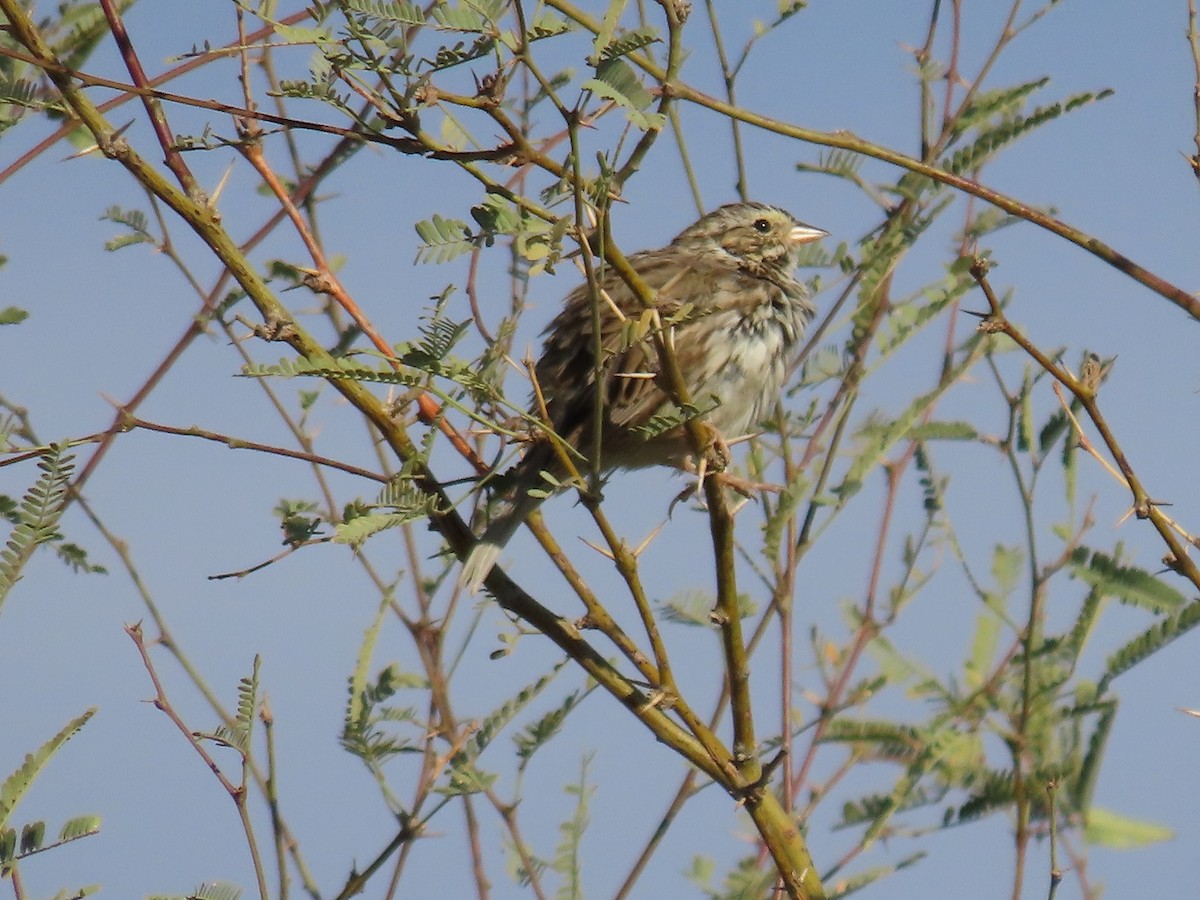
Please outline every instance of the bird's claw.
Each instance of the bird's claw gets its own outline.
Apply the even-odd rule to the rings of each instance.
[[[707,429],[707,443],[705,455],[701,462],[701,481],[705,470],[709,468],[715,473],[723,472],[733,459],[729,445],[716,429],[709,425]]]
[[[756,493],[782,493],[784,486],[767,482],[761,482],[739,476],[726,472],[716,472],[711,475],[724,485],[747,499],[752,499]]]
[[[674,509],[679,503],[694,497],[703,505],[705,504],[702,488],[705,477],[712,477],[744,498],[732,511],[736,512],[745,501],[752,499],[759,493],[781,493],[784,489],[782,485],[752,480],[726,472],[705,472],[705,465],[702,461],[696,472],[697,480],[681,490],[671,502],[668,509],[668,519],[672,516]]]

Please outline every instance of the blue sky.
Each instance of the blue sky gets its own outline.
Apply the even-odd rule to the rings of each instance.
[[[379,599],[344,547],[316,546],[243,580],[208,581],[208,575],[247,567],[279,552],[273,507],[280,498],[315,494],[305,465],[142,432],[121,438],[86,490],[107,527],[128,544],[139,574],[179,640],[228,704],[256,653],[277,722],[286,810],[325,892],[385,843],[393,823],[363,768],[337,747],[347,678]],[[75,509],[63,529],[111,570],[108,576],[73,576],[46,553],[33,561],[0,615],[0,683],[4,689],[0,774],[87,706],[101,712],[54,760],[18,812],[19,821],[98,812],[103,833],[23,867],[32,894],[100,882],[107,898],[185,891],[207,879],[253,885],[234,811],[186,743],[148,702],[151,686],[123,626],[148,614],[112,551]],[[1186,3],[1101,3],[1060,3],[1005,53],[988,83],[994,88],[1052,75],[1036,104],[1111,87],[1115,94],[1035,132],[984,172],[985,183],[1031,204],[1044,205],[1179,286],[1196,285],[1197,183],[1183,156],[1195,152],[1194,69],[1185,39]],[[69,161],[65,143],[0,186],[0,303],[30,310],[24,325],[0,329],[0,395],[29,409],[44,439],[83,435],[108,425],[112,400],[128,399],[187,325],[198,301],[169,263],[144,248],[103,251],[117,227],[98,218],[111,205],[146,208],[146,200],[118,167],[94,156]],[[1197,438],[1194,326],[1182,312],[1088,254],[1026,223],[990,237],[996,287],[1014,291],[1010,314],[1035,340],[1075,361],[1084,348],[1118,359],[1102,404],[1136,469],[1186,526],[1200,502],[1190,463]],[[763,41],[739,80],[739,100],[748,108],[814,129],[846,130],[906,153],[917,152],[917,91],[910,48],[922,42],[930,4],[818,0]],[[1200,724],[1175,709],[1198,706],[1195,635],[1185,637],[1115,684],[1122,703],[1096,803],[1173,828],[1176,840],[1135,852],[1094,851],[1087,874],[1114,896],[1171,896],[1194,879],[1196,773],[1193,750]],[[454,171],[369,148],[323,185],[322,232],[344,283],[391,341],[409,338],[428,297],[464,280],[465,262],[417,267],[415,223],[436,213],[464,218],[480,191]],[[611,896],[665,805],[682,769],[609,698],[596,694],[540,761],[544,778],[526,802],[526,838],[549,856],[585,754],[596,792],[583,869],[588,896]],[[287,438],[222,336],[196,341],[140,412],[146,419],[278,443]],[[1007,820],[1000,818],[866,856],[865,866],[923,847],[930,859],[863,896],[940,896],[1008,897],[1012,862]],[[750,191],[853,245],[879,220],[879,210],[850,185],[794,170],[820,149],[746,131]],[[860,599],[881,496],[877,479],[827,535],[798,596],[797,690],[816,687],[805,639],[809,623],[832,632],[842,627],[841,605]],[[456,675],[462,717],[479,716],[552,667],[558,655],[534,636],[500,662],[486,656],[513,627],[491,603],[460,612],[457,636],[478,616],[478,634]],[[951,509],[975,564],[985,572],[992,544],[1015,541],[1018,507],[994,457],[974,448],[945,451]],[[668,838],[634,896],[691,896],[679,874],[698,853],[728,865],[745,849],[749,826],[717,791],[707,790]],[[670,142],[664,138],[630,186],[614,225],[625,250],[661,245],[696,217]],[[965,656],[979,604],[950,576],[916,602],[891,638],[944,675]],[[219,44],[232,36],[231,6],[211,1],[183,6],[144,1],[128,13],[129,29],[152,73],[205,38]],[[704,516],[680,510],[646,557],[647,584],[657,598],[710,584]],[[1118,524],[1129,502],[1122,489],[1084,459],[1079,493],[1095,497],[1093,543],[1101,549],[1123,541],[1129,560],[1155,571],[1164,548],[1143,522]],[[450,816],[415,854],[402,895],[468,895],[460,823]],[[661,522],[681,481],[662,471],[615,478],[605,507],[633,542]],[[735,199],[728,127],[709,113],[687,108],[683,120],[708,207]],[[868,385],[860,407],[892,410],[936,378],[938,333]],[[375,453],[354,415],[327,390],[312,417],[319,452],[371,467]],[[677,628],[668,633],[686,688],[702,699],[716,694],[720,656],[713,635]],[[233,234],[246,236],[271,210],[247,167],[235,165],[221,210]],[[602,587],[617,581],[573,535],[594,536],[585,514],[563,497],[547,506],[549,519]],[[576,278],[567,270],[536,281],[517,347],[531,344]],[[948,227],[896,271],[897,295],[941,277],[952,236]],[[974,72],[1000,25],[1000,12],[966,5],[961,70]],[[1006,410],[983,382],[949,397],[948,409],[999,432]],[[685,79],[704,90],[721,89],[698,5]],[[211,713],[164,654],[158,655],[170,693],[192,728],[212,727]],[[1094,663],[1151,621],[1143,612],[1113,609],[1088,658]],[[737,48],[776,3],[719,4],[728,46]],[[506,555],[554,606],[563,594],[546,563],[525,559],[531,540],[520,536]],[[232,63],[180,81],[172,89],[237,102]],[[833,808],[810,825],[816,859],[836,859],[854,840],[832,830]],[[216,266],[176,222],[171,231],[203,285],[215,278]],[[416,669],[408,636],[389,624],[377,657]],[[46,132],[31,119],[0,142],[1,167]],[[175,132],[232,129],[207,113],[170,109]],[[188,154],[204,185],[219,182],[233,153]],[[1025,897],[1046,896],[1047,846],[1033,845]],[[31,465],[0,468],[0,493],[19,495],[36,476]],[[490,841],[494,897],[526,895],[505,877],[497,840]],[[282,233],[254,255],[303,262],[300,245]],[[399,543],[385,536],[367,549],[387,574],[398,565]],[[376,487],[331,474],[339,502],[373,495]],[[111,44],[103,46],[88,70],[123,78]],[[760,710],[778,702],[767,661],[756,685]],[[158,159],[140,118],[129,136],[139,151]],[[1050,597],[1050,616],[1070,614],[1078,593]],[[894,774],[877,767],[856,784],[886,788]],[[889,166],[866,162],[867,179],[894,180]],[[283,297],[297,311],[317,305],[299,290]],[[1034,402],[1043,416],[1056,406],[1046,385]],[[261,362],[279,358],[282,347],[253,347]],[[901,496],[910,512],[918,507],[915,481]],[[563,692],[582,683],[571,669],[559,677]],[[116,125],[140,116],[131,105],[113,115]],[[315,153],[326,141],[308,136],[301,145]],[[1070,876],[1057,897],[1079,896]],[[297,115],[333,115],[298,105]],[[1004,360],[1019,380],[1021,360]]]

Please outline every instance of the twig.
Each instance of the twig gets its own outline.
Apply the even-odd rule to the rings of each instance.
[[[988,262],[978,258],[971,268],[971,273],[981,288],[989,304],[989,313],[980,323],[980,329],[992,333],[1003,333],[1010,338],[1043,369],[1077,399],[1101,437],[1131,493],[1133,514],[1140,519],[1149,519],[1169,549],[1172,569],[1189,580],[1195,587],[1200,588],[1200,570],[1177,535],[1177,526],[1162,512],[1160,503],[1152,499],[1133,469],[1096,402],[1096,388],[1053,361],[1008,320],[1000,303],[987,279]]]
[[[156,77],[148,80],[145,87],[153,88],[166,83],[238,50],[242,45],[241,41],[234,42],[198,54]],[[78,123],[74,118],[68,120],[0,171],[0,184],[66,137],[77,127]],[[133,100],[139,94],[126,92],[98,106],[100,113],[106,113]],[[246,36],[246,42],[253,43],[267,38],[275,33],[275,26],[266,26]],[[309,10],[303,10],[291,14],[280,20],[278,25],[287,26],[294,25],[310,16]]]
[[[766,131],[809,143],[847,150],[889,163],[975,196],[1013,215],[1026,220],[1077,245],[1178,306],[1194,318],[1200,319],[1200,299],[1148,270],[1093,236],[1037,209],[974,181],[865,140],[847,131],[823,132],[783,122],[719,100],[680,81],[675,81],[673,91],[677,97]],[[592,31],[599,27],[594,18],[565,0],[547,0],[547,4]],[[630,59],[653,77],[662,78],[662,69],[638,56]]]
[[[265,444],[195,427],[176,427],[152,422],[136,417],[127,415],[123,418],[121,431],[137,429],[172,435],[197,438],[222,444],[233,450],[248,450],[308,462],[314,465],[341,471],[358,477],[385,484],[391,482],[391,476],[368,470],[334,459],[309,452],[292,450],[281,446]]]
[[[706,8],[718,61],[725,86],[725,96],[729,104],[737,106],[736,87],[736,73],[730,65],[721,32],[714,0],[706,0]],[[744,149],[742,144],[741,123],[736,120],[730,121],[736,171],[735,188],[740,199],[744,201],[749,200],[749,187],[746,173]],[[743,53],[743,62],[747,56]]]
[[[400,367],[392,348],[377,331],[371,321],[346,291],[329,265],[319,244],[312,234],[299,210],[291,200],[289,193],[267,162],[258,141],[253,140],[241,146],[242,154],[264,180],[274,194],[307,248],[317,268],[313,288],[330,295],[353,319],[376,348],[395,369]],[[421,391],[416,398],[419,417],[424,424],[435,426],[448,438],[455,450],[481,474],[487,474],[491,469],[475,452],[444,414],[443,408],[425,391]]]
[[[1193,87],[1193,99],[1195,106],[1196,129],[1194,139],[1198,152],[1189,157],[1189,163],[1196,177],[1200,180],[1200,31],[1197,24],[1197,7],[1196,0],[1188,0],[1188,14],[1187,37],[1195,69],[1195,79]]]
[[[150,656],[144,640],[140,623],[125,626],[125,631],[135,644],[155,691],[154,706],[165,714],[171,722],[185,737],[236,805],[250,851],[261,898],[266,900],[269,896],[253,827],[249,817],[245,800],[247,791],[245,783],[234,785],[221,769],[203,743],[186,724],[170,702]],[[244,758],[249,755],[249,748],[237,752]]]
[[[183,189],[190,195],[199,197],[201,192],[196,180],[175,145],[175,140],[159,100],[151,93],[141,93],[143,105],[156,137],[164,153],[164,162],[175,175]],[[148,90],[149,81],[126,30],[118,8],[113,0],[100,0],[100,4],[119,51],[134,84],[138,88]]]

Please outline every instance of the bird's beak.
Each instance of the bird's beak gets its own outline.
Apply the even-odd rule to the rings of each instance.
[[[793,227],[788,234],[788,242],[793,246],[798,246],[819,240],[830,235],[825,230],[801,223]]]

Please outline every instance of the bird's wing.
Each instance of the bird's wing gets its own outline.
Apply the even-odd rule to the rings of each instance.
[[[693,307],[685,320],[669,327],[677,355],[686,371],[688,364],[686,354],[702,349],[692,337],[708,329],[696,329],[701,317],[713,311],[710,307],[722,284],[735,277],[729,266],[697,258],[689,259],[688,265],[681,267],[676,257],[667,265],[658,265],[658,260],[651,260],[651,265],[639,268],[639,273],[657,293],[657,310],[660,321],[670,320],[689,304]],[[605,347],[612,355],[612,364],[607,370],[606,398],[610,422],[619,427],[643,424],[653,416],[663,412],[669,401],[657,378],[661,367],[651,332],[643,328],[635,332],[637,339],[630,340],[630,326],[615,332],[613,345],[606,342]],[[625,311],[629,321],[642,321],[647,327],[651,320],[643,317],[644,309],[629,292],[626,297],[636,306]]]
[[[668,400],[656,381],[660,366],[641,303],[617,274],[609,270],[600,282],[600,340],[603,385],[608,423],[621,428],[642,423],[661,411]],[[591,294],[584,284],[569,294],[559,315],[548,325],[543,353],[536,371],[554,430],[575,444],[583,443],[594,413],[595,367]],[[733,274],[729,265],[690,256],[682,266],[678,251],[670,248],[631,255],[630,263],[650,288],[656,291],[659,315],[667,318],[689,302],[702,312],[717,284]],[[675,328],[677,337],[695,325],[690,321]]]

